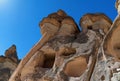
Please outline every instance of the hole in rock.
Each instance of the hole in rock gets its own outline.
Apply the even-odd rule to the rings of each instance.
[[[87,68],[87,62],[85,57],[79,56],[81,57],[78,57],[72,60],[67,63],[64,69],[64,73],[68,76],[73,77],[78,77],[82,75],[85,71]]]
[[[120,50],[120,46],[116,46],[118,47],[115,47],[115,49]]]
[[[101,80],[105,80],[105,76],[103,74],[101,77]]]
[[[43,68],[52,68],[54,64],[55,58],[55,56],[53,56],[45,55],[45,60],[44,61]]]
[[[88,26],[88,29],[92,30],[93,29],[92,26]]]

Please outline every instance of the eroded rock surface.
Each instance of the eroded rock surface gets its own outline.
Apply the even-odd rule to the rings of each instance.
[[[42,40],[39,41],[30,51],[27,55],[21,62],[9,80],[10,81],[119,81],[120,79],[120,58],[119,51],[120,45],[119,47],[120,41],[120,37],[119,39],[120,31],[120,24],[119,26],[120,21],[120,17],[118,16],[116,20],[112,23],[112,22],[105,14],[101,13],[90,13],[83,15],[83,16],[80,20],[80,24],[83,30],[81,33],[76,23],[73,18],[67,15],[63,10],[60,10],[56,12],[51,14],[44,18],[43,19],[40,23],[41,32],[43,36]],[[48,38],[44,37],[48,35]]]
[[[5,56],[0,56],[0,81],[8,81],[13,72],[16,68],[19,62],[19,60],[17,56],[16,47],[15,45],[12,45],[10,48],[5,51]]]

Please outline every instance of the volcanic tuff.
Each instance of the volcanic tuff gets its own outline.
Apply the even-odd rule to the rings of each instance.
[[[11,75],[16,68],[19,62],[19,60],[17,56],[16,47],[15,45],[12,45],[10,48],[5,51],[5,56],[0,56],[0,81],[8,81]]]
[[[79,23],[83,30],[81,32],[79,29],[76,23],[73,18],[69,16],[63,10],[59,10],[56,12],[48,15],[47,17],[43,18],[39,25],[40,25],[41,32],[43,36],[41,39],[30,51],[22,60],[15,71],[14,72],[9,80],[10,81],[119,81],[120,79],[120,39],[119,34],[120,36],[120,19],[119,15],[118,15],[113,23],[112,22],[105,14],[101,13],[88,13],[86,14],[81,18]],[[116,7],[119,13],[119,0],[117,0],[116,5]]]

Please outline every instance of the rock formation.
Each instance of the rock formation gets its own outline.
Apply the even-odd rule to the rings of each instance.
[[[16,48],[15,44],[14,46],[13,44],[10,48],[5,51],[5,56],[0,56],[0,81],[8,81],[11,75],[16,68],[19,62],[17,55]]]
[[[10,58],[17,63],[19,62],[18,56],[17,55],[16,46],[14,45],[13,44],[10,48],[5,51],[5,57]]]
[[[120,47],[120,37],[119,39],[120,31],[120,18],[118,15],[117,17],[113,23],[112,22],[105,14],[101,13],[88,13],[84,15],[83,16],[80,20],[80,26],[81,26],[83,30],[82,29],[81,33],[78,27],[73,18],[67,15],[63,10],[60,10],[56,12],[49,15],[42,20],[39,25],[40,25],[41,32],[43,36],[43,37],[30,51],[20,63],[9,80],[10,81],[119,81],[120,79],[120,57],[119,53]],[[120,1],[118,0],[117,1],[116,5],[119,6],[118,2]],[[117,7],[118,11],[120,10]]]
[[[91,14],[89,13],[89,14],[86,14],[81,18],[81,20],[80,20],[81,23],[80,24],[83,30],[83,32],[87,31],[87,29],[91,29],[96,31],[101,31],[101,34],[103,32],[103,33],[107,33],[108,30],[108,31],[112,23],[110,20],[107,16],[105,16],[105,14],[101,13],[92,14],[92,13]],[[107,26],[108,25],[108,26]],[[102,31],[101,30],[102,30]]]

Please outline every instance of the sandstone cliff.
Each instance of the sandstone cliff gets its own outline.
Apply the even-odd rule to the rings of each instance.
[[[5,51],[5,56],[0,56],[0,81],[8,81],[11,75],[16,68],[19,62],[17,55],[16,48],[15,44],[14,46],[13,44],[10,48]]]
[[[118,15],[113,23],[112,22],[105,14],[101,13],[88,13],[83,16],[80,20],[80,25],[83,29],[84,30],[80,31],[73,18],[67,15],[64,11],[60,10],[56,12],[49,15],[42,20],[39,25],[40,25],[41,32],[43,36],[39,42],[34,46],[22,60],[15,71],[14,72],[9,80],[10,81],[120,81],[120,54],[119,56],[120,50],[120,36],[119,38],[120,32],[120,19],[119,15]],[[119,12],[119,0],[117,0],[116,7]]]

